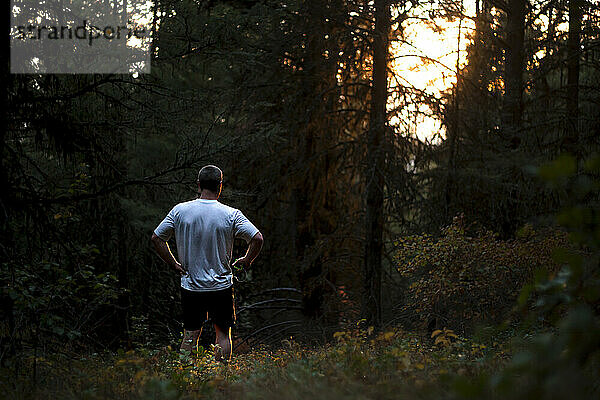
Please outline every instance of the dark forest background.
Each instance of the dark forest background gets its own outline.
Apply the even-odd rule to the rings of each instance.
[[[543,305],[558,315],[538,317],[535,327],[554,329],[570,308],[584,304],[597,333],[598,309],[598,152],[600,133],[600,3],[584,0],[476,0],[476,16],[466,17],[461,1],[303,1],[231,1],[155,0],[153,11],[152,73],[131,75],[9,75],[7,58],[3,58],[0,193],[2,316],[0,359],[4,366],[28,365],[21,356],[176,344],[182,331],[176,276],[154,253],[149,239],[153,230],[175,203],[196,197],[195,175],[204,164],[216,164],[225,172],[222,202],[242,210],[265,235],[265,247],[244,281],[235,285],[239,324],[234,331],[236,350],[261,344],[275,345],[290,335],[303,342],[322,343],[347,326],[374,326],[375,332],[394,326],[425,333],[445,328],[469,336],[482,326],[526,319],[523,313],[511,314],[519,297],[526,310],[540,304],[542,291],[551,290]],[[474,18],[475,29],[470,33],[466,65],[455,67],[456,84],[437,98],[393,77],[389,42],[403,40],[406,27],[439,16],[453,20]],[[417,138],[406,122],[391,126],[390,118],[418,110],[423,104],[444,126],[426,140]],[[541,288],[541,274],[555,279],[570,264],[573,293],[558,284]],[[246,250],[240,242],[235,252]]]

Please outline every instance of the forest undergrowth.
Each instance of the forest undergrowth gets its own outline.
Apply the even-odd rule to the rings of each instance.
[[[600,397],[600,321],[598,317],[600,294],[600,215],[596,202],[575,203],[557,215],[557,220],[569,233],[559,230],[537,232],[526,225],[513,240],[501,240],[485,232],[470,237],[459,218],[437,238],[422,234],[407,237],[397,242],[399,274],[404,274],[407,286],[404,313],[429,316],[379,331],[365,325],[365,320],[356,321],[334,333],[327,344],[309,346],[290,337],[270,347],[257,347],[246,353],[236,353],[228,366],[215,362],[212,348],[200,348],[193,360],[173,348],[142,345],[131,351],[107,351],[87,354],[79,348],[71,351],[65,346],[54,346],[58,351],[37,351],[38,347],[24,347],[12,358],[4,358],[0,373],[0,396],[7,399],[305,399],[397,399],[591,399]],[[576,200],[597,193],[600,157],[594,157],[583,166],[591,178],[575,180],[568,190]],[[555,185],[570,178],[576,169],[576,160],[565,157],[539,170]],[[431,315],[436,326],[429,330]]]
[[[413,398],[439,398],[471,390],[465,379],[491,375],[509,360],[511,346],[510,342],[466,339],[447,329],[434,331],[431,335],[423,336],[397,329],[374,333],[372,328],[362,329],[356,328],[335,333],[332,343],[321,346],[304,346],[292,338],[284,340],[278,348],[259,348],[244,354],[237,354],[227,366],[213,360],[212,349],[200,349],[193,362],[185,355],[168,347],[160,349],[139,349],[134,351],[99,354],[76,358],[63,354],[45,358],[28,358],[19,372],[3,370],[2,385],[6,398],[67,399],[137,398],[144,399],[251,398],[261,399],[278,398],[397,398],[400,394]]]

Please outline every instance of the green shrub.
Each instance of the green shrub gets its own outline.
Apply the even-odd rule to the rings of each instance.
[[[533,281],[536,271],[545,271],[551,275],[555,274],[560,267],[552,257],[553,249],[568,245],[567,233],[557,230],[546,230],[538,233],[528,224],[520,230],[515,240],[500,240],[492,232],[484,232],[471,237],[466,234],[462,217],[457,217],[449,227],[445,228],[439,238],[424,234],[399,238],[395,243],[396,248],[395,257],[398,271],[406,280],[408,286],[400,312],[406,316],[404,322],[413,328],[436,328],[448,327],[463,333],[470,333],[476,325],[502,322],[513,307],[521,289],[525,283]]]
[[[7,317],[0,324],[0,330],[3,340],[0,361],[5,362],[6,357],[17,355],[16,362],[26,353],[18,355],[14,352],[27,351],[31,348],[36,355],[38,350],[51,351],[62,349],[67,345],[77,345],[84,348],[87,343],[86,336],[93,336],[97,313],[104,307],[111,307],[122,292],[118,287],[116,277],[108,272],[98,273],[91,264],[64,265],[57,262],[42,260],[26,264],[2,263],[0,271],[1,294],[5,302]],[[95,252],[95,248],[80,250],[82,257]]]
[[[568,198],[567,204],[557,216],[558,222],[568,230],[571,245],[557,250],[554,254],[556,263],[562,266],[560,272],[548,277],[540,277],[535,284],[526,285],[520,297],[521,302],[535,298],[535,306],[528,315],[528,322],[545,321],[549,326],[536,334],[523,337],[520,351],[516,352],[507,367],[488,377],[473,382],[459,377],[455,382],[455,398],[479,398],[524,400],[529,399],[600,399],[600,386],[598,382],[600,367],[600,194],[600,155],[593,156],[584,163],[580,163],[571,155],[563,155],[556,160],[543,166],[537,170],[539,176]]]

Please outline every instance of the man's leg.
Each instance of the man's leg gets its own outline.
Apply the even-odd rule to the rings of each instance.
[[[206,306],[203,301],[203,296],[201,292],[194,292],[181,288],[181,302],[183,314],[183,321],[184,333],[182,342],[180,348],[182,350],[188,351],[190,354],[197,349],[198,341],[202,331],[202,327],[204,322],[208,316]]]
[[[231,329],[235,321],[235,312],[233,287],[214,292],[212,296],[211,309],[208,314],[212,316],[216,335],[215,346],[215,359],[225,363],[231,359],[232,352]]]
[[[217,361],[228,362],[231,358],[232,353],[231,332],[231,327],[222,327],[216,324],[214,324],[216,335],[216,341],[215,358]]]
[[[202,329],[196,330],[184,330],[184,334],[180,350],[185,350],[192,354],[197,348],[198,341],[202,331]]]

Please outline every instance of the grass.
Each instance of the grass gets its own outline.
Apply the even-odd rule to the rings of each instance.
[[[454,390],[461,377],[469,381],[490,373],[504,365],[508,355],[501,344],[477,344],[471,340],[450,336],[434,345],[434,339],[396,329],[378,334],[357,330],[335,333],[332,344],[316,347],[306,347],[291,339],[283,341],[278,349],[260,348],[245,354],[236,355],[230,364],[224,365],[214,361],[210,349],[200,351],[195,363],[189,363],[187,357],[167,348],[158,350],[142,349],[135,351],[99,354],[83,357],[60,355],[36,359],[36,377],[32,376],[33,358],[22,360],[18,373],[12,368],[2,370],[1,391],[6,399],[138,399],[200,399],[204,398],[251,399],[319,399],[346,398],[350,399],[445,398]]]

